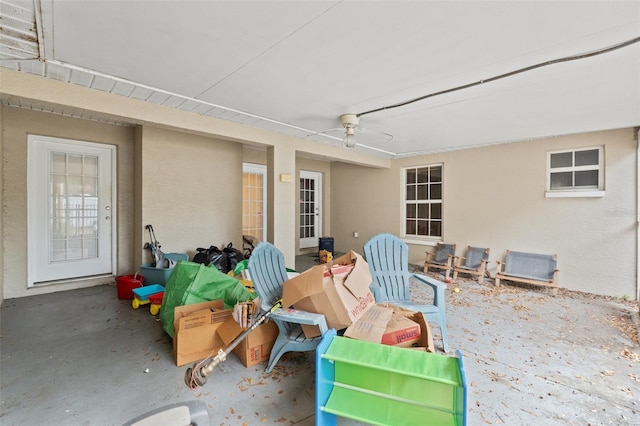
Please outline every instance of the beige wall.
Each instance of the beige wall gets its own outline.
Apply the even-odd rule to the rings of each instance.
[[[4,190],[5,185],[4,172],[4,133],[5,126],[4,119],[4,111],[5,107],[0,103],[0,176],[2,177],[0,187],[0,234],[2,238],[0,242],[0,271],[4,271],[5,236],[4,229],[4,212],[7,208],[5,203]],[[4,300],[4,286],[5,276],[4,272],[0,272],[0,305]]]
[[[267,164],[267,154],[266,150],[262,149],[257,149],[244,146],[243,149],[243,162],[258,164],[265,165]]]
[[[133,148],[133,128],[106,124],[17,108],[0,106],[2,110],[3,158],[2,182],[3,190],[3,262],[6,267],[2,269],[3,293],[4,299],[70,289],[88,285],[95,285],[114,281],[110,279],[94,279],[44,286],[27,290],[27,135],[33,134],[116,145],[118,160],[117,169],[118,216],[117,235],[118,246],[124,249],[118,252],[118,272],[128,272],[134,270],[130,248],[133,242]]]
[[[27,104],[42,102],[97,116],[116,117],[142,124],[135,127],[124,127],[9,107],[0,107],[2,155],[2,251],[0,284],[4,298],[75,288],[75,282],[26,291],[26,134],[31,133],[117,145],[118,161],[118,274],[132,273],[147,254],[141,247],[148,238],[143,225],[153,223],[165,251],[193,251],[197,245],[241,243],[241,172],[241,161],[269,164],[276,201],[272,204],[279,218],[272,225],[289,264],[298,250],[297,231],[297,185],[281,183],[276,178],[282,173],[298,175],[300,169],[319,171],[324,175],[324,235],[334,236],[337,251],[360,250],[367,239],[379,232],[401,233],[401,167],[443,162],[445,183],[444,240],[459,244],[458,255],[467,244],[490,246],[492,267],[507,249],[558,253],[561,286],[597,293],[636,297],[636,196],[636,143],[631,129],[553,138],[392,161],[277,134],[233,123],[0,68],[0,93],[4,97],[23,97]],[[606,195],[602,198],[545,199],[546,151],[605,145]],[[421,264],[429,246],[410,244],[411,262]],[[263,147],[258,149],[242,148],[242,143]],[[219,176],[227,183],[221,191]],[[309,155],[328,160],[308,160]]]
[[[143,226],[152,224],[164,252],[187,252],[191,258],[197,246],[225,245],[231,241],[235,247],[241,247],[241,182],[242,146],[236,143],[146,126],[136,128],[111,125],[11,107],[2,107],[4,160],[3,180],[4,227],[3,244],[13,249],[4,251],[3,261],[7,267],[2,275],[4,299],[113,282],[113,278],[90,279],[45,286],[27,290],[27,193],[26,188],[27,134],[35,134],[117,145],[117,181],[118,203],[117,246],[117,275],[133,274],[141,263],[150,262],[149,253],[142,248],[150,236]]]
[[[558,254],[559,278],[561,287],[600,294],[636,297],[636,195],[636,144],[632,129],[599,132],[459,151],[395,161],[391,171],[357,168],[335,163],[332,167],[332,228],[337,250],[358,249],[372,236],[380,232],[401,233],[399,202],[401,196],[400,177],[401,167],[444,163],[444,241],[458,244],[457,254],[462,255],[467,244],[491,248],[491,269],[495,271],[495,260],[502,259],[506,249],[533,252]],[[605,196],[600,198],[545,198],[546,172],[546,152],[552,150],[571,149],[604,145],[605,165]],[[423,264],[425,250],[432,250],[429,246],[410,244],[411,263]],[[360,239],[353,238],[352,231],[360,231]]]
[[[145,221],[160,220],[152,225],[160,232],[162,225],[174,226],[186,216],[168,218],[169,213],[159,213],[168,197],[161,194],[153,194],[153,199],[148,202],[146,192],[164,171],[153,160],[163,165],[170,164],[175,171],[182,166],[185,177],[200,173],[199,169],[191,166],[189,158],[181,157],[180,144],[185,141],[191,154],[200,152],[192,141],[210,141],[219,147],[222,157],[212,156],[207,152],[204,158],[211,159],[203,168],[223,177],[229,170],[241,180],[241,174],[238,159],[247,155],[246,162],[255,157],[265,158],[270,178],[268,183],[271,193],[271,208],[279,214],[270,214],[271,240],[282,250],[288,263],[293,265],[298,243],[296,228],[297,188],[295,184],[278,181],[280,174],[296,175],[296,152],[303,152],[308,156],[336,159],[348,158],[347,162],[375,167],[389,167],[390,160],[363,153],[356,154],[344,148],[314,143],[309,141],[195,113],[107,93],[0,67],[0,97],[15,103],[59,111],[76,116],[100,118],[135,123],[136,127],[126,127],[129,153],[121,152],[121,140],[113,141],[92,130],[96,125],[100,129],[107,128],[92,121],[59,118],[61,125],[51,126],[52,131],[41,133],[56,136],[61,132],[82,140],[83,130],[91,136],[83,139],[118,144],[119,194],[131,195],[132,201],[128,211],[119,212],[123,222],[118,226],[119,238],[118,273],[131,273],[148,255],[141,248],[147,238],[144,231]],[[189,200],[192,210],[182,205],[176,208],[192,218],[206,217],[208,221],[225,220],[236,214],[240,222],[240,204],[236,204],[233,192],[223,187],[223,193],[229,196],[211,212],[201,212],[200,202],[190,188],[178,194],[180,201]],[[234,219],[225,223],[225,229],[208,235],[198,234],[202,240],[240,243],[240,231],[236,234]],[[171,233],[157,235],[167,251],[193,250],[192,243],[186,248],[186,238]],[[5,232],[3,242],[6,248],[26,222],[20,216],[14,224],[14,217],[5,215],[2,222]],[[25,274],[19,262],[4,272],[3,282],[15,282],[14,286],[20,286]],[[3,170],[4,197],[9,200],[12,194],[7,194],[7,188],[14,184],[17,193],[26,193],[23,179],[15,183],[7,180],[13,174]],[[28,124],[35,129],[58,116],[43,113]],[[172,183],[176,187],[197,185],[209,176],[197,176],[195,183],[187,179]],[[13,161],[14,153],[6,148],[9,143],[5,133],[3,160]],[[50,291],[73,288],[76,284],[66,284],[37,290]],[[5,117],[2,132],[13,131],[11,119]],[[5,288],[4,297],[16,297],[16,293]],[[17,248],[26,250],[26,240],[20,242]],[[242,144],[259,149],[241,149]],[[154,148],[167,149],[163,152],[155,152]],[[207,197],[206,190],[196,195]],[[6,264],[11,255],[2,257]],[[22,261],[26,258],[26,253],[20,253]],[[190,229],[196,229],[199,223],[194,223]],[[227,160],[223,167],[215,167]],[[193,161],[200,167],[199,159]]]
[[[311,159],[298,156],[296,159],[296,174],[294,178],[294,185],[299,192],[299,175],[301,170],[308,171],[317,172],[322,174],[322,194],[323,198],[322,203],[322,231],[323,235],[330,235],[331,231],[331,162],[317,159]],[[266,151],[245,147],[243,151],[243,162],[267,165],[267,155]],[[295,247],[297,253],[304,253],[318,251],[314,248],[310,249],[300,249],[299,244],[299,203],[296,203],[296,218],[295,222],[296,242]]]
[[[332,199],[331,222],[331,235],[334,239],[335,251],[344,252],[351,250],[362,253],[362,249],[367,240],[379,233],[385,232],[399,235],[400,213],[400,175],[395,166],[389,169],[375,169],[339,163],[331,163],[331,191]],[[358,232],[360,237],[354,237],[353,232]]]
[[[151,262],[149,253],[142,250],[143,243],[149,241],[149,234],[144,225],[151,224],[164,252],[185,252],[192,258],[197,248],[215,245],[221,248],[230,242],[237,248],[242,248],[242,172],[242,146],[236,143],[148,126],[143,126],[141,141],[141,211],[139,252],[143,255],[143,262]]]

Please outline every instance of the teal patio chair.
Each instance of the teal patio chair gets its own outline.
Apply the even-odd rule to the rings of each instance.
[[[321,314],[298,311],[290,311],[285,308],[277,310],[269,317],[278,325],[279,333],[272,349],[266,371],[270,372],[283,354],[291,351],[302,352],[314,350],[320,342],[323,334],[328,330],[325,317]],[[261,242],[252,252],[248,265],[249,274],[253,285],[261,301],[261,310],[265,312],[271,310],[275,303],[282,298],[282,287],[288,276],[282,252],[268,242]],[[321,335],[313,338],[306,338],[300,324],[319,326]]]
[[[445,306],[445,284],[425,275],[416,273],[410,273],[408,266],[408,246],[401,240],[392,234],[379,234],[368,241],[364,247],[365,257],[370,269],[373,280],[371,287],[376,303],[389,303],[410,310],[423,312],[427,321],[435,323],[440,327],[444,351],[448,352],[446,315]],[[433,304],[413,303],[410,292],[410,281],[412,277],[418,285],[428,285],[433,291]]]

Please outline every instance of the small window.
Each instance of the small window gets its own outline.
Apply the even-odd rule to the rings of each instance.
[[[442,235],[442,206],[443,180],[442,165],[426,166],[413,167],[404,169],[404,231],[406,237],[430,237],[441,239]]]
[[[564,196],[604,196],[603,161],[603,147],[577,150],[549,152],[547,159],[547,197]]]

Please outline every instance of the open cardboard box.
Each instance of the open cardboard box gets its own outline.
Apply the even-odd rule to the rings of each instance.
[[[244,331],[232,317],[233,309],[224,309],[224,300],[217,300],[207,302],[175,307],[173,350],[177,366],[181,366],[193,362],[199,361],[215,354],[221,349],[226,347],[239,335]],[[278,328],[272,321],[259,326],[248,335],[232,352],[248,367],[262,362],[269,359],[271,349],[278,335]]]
[[[324,314],[328,327],[338,330],[342,330],[353,323],[375,304],[375,300],[369,288],[372,280],[368,265],[362,256],[353,251],[334,259],[331,265],[353,265],[353,268],[344,280],[337,279],[326,273],[327,267],[323,265],[314,266],[301,274],[286,281],[283,285],[283,303],[286,308],[293,306],[297,310]],[[318,326],[302,326],[304,333],[308,338],[320,335]]]
[[[216,353],[225,344],[215,331],[230,317],[233,309],[224,309],[224,300],[216,300],[207,302],[175,307],[173,349],[176,365],[180,366],[204,359]]]
[[[279,332],[277,325],[274,322],[270,321],[262,324],[257,327],[241,342],[232,351],[241,361],[247,368],[261,363],[268,360],[272,349]],[[245,331],[233,318],[229,318],[217,331],[217,333],[224,343],[225,347],[231,344],[235,338]]]
[[[361,318],[346,329],[344,336],[356,339],[397,346],[424,350],[435,353],[435,348],[431,331],[423,313],[408,310],[389,304],[379,304],[370,308]]]

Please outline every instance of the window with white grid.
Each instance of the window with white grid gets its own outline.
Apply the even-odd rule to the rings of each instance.
[[[443,165],[434,165],[410,167],[404,169],[404,232],[406,237],[430,238],[441,239],[443,226]]]
[[[602,147],[575,150],[552,151],[547,153],[547,197],[562,196],[604,196],[604,163]]]

